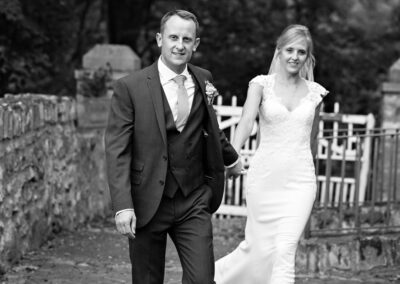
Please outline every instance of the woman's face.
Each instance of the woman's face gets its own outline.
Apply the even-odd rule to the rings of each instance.
[[[307,51],[308,47],[305,39],[301,38],[288,44],[283,46],[279,54],[279,59],[281,68],[286,72],[293,75],[298,74],[303,66],[307,58]]]

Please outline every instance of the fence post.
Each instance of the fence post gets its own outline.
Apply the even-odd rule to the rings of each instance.
[[[383,83],[381,87],[382,95],[383,97],[381,114],[382,112],[382,127],[387,129],[400,128],[400,57],[390,68],[388,74],[388,81]],[[386,173],[391,170],[390,165],[389,159],[387,159],[383,165]],[[390,139],[386,139],[384,147],[387,154],[390,149]],[[398,196],[400,193],[400,187],[395,187],[393,195]],[[396,167],[396,172],[393,173],[395,176],[400,175],[400,169]],[[387,195],[389,191],[388,188],[382,188],[379,190],[384,190]],[[397,164],[400,158],[396,156],[395,164]]]
[[[355,168],[355,193],[354,200],[355,220],[355,225],[357,232],[357,234],[360,234],[361,230],[360,209],[359,194],[360,190],[360,183],[361,163],[361,140],[359,136],[357,136],[356,141],[356,147]]]

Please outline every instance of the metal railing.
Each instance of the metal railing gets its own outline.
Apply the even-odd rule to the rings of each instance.
[[[305,232],[305,237],[326,235],[359,234],[370,234],[386,232],[400,232],[400,170],[399,165],[400,161],[399,144],[400,129],[373,129],[369,130],[359,129],[352,135],[340,135],[340,131],[335,135],[330,136],[329,130],[322,136],[326,144],[326,158],[321,162],[317,156],[316,165],[316,174],[323,177],[325,186],[321,187],[320,180],[315,204],[311,218]],[[342,151],[341,159],[335,159],[332,153],[338,150]],[[346,153],[353,153],[353,157],[349,160]],[[340,149],[333,149],[333,145],[340,145]],[[365,168],[362,173],[363,162]],[[367,166],[365,167],[366,160],[368,160]]]
[[[399,141],[400,129],[374,129],[375,121],[373,115],[348,115],[339,113],[339,105],[335,104],[335,113],[321,113],[318,153],[316,161],[316,170],[318,185],[317,197],[310,221],[305,231],[305,237],[309,236],[375,233],[400,231],[400,166]],[[235,180],[227,179],[224,197],[216,216],[246,216],[245,188],[247,176],[243,175]],[[220,128],[226,130],[228,138],[234,136],[236,125],[240,118],[242,108],[236,106],[236,98],[233,98],[231,106],[222,106],[222,100],[220,96],[216,108]],[[252,135],[241,150],[245,165],[249,164],[256,148],[256,134],[257,124],[255,124]]]

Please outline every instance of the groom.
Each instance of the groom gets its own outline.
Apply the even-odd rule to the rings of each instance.
[[[136,284],[163,284],[167,233],[177,248],[183,270],[182,284],[213,284],[214,271],[211,214],[216,211],[221,202],[224,184],[224,165],[228,166],[227,176],[236,176],[240,173],[241,165],[238,155],[219,129],[212,103],[213,98],[217,93],[212,84],[211,72],[188,63],[201,40],[197,37],[199,27],[197,19],[192,13],[181,10],[167,12],[161,20],[160,32],[156,36],[157,43],[161,50],[161,56],[154,64],[138,72],[119,80],[115,83],[108,124],[105,137],[108,180],[117,228],[120,233],[129,237],[129,245],[132,268],[132,282]]]

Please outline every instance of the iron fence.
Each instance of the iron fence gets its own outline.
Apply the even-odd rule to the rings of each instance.
[[[316,173],[319,178],[317,196],[313,212],[305,232],[306,237],[326,235],[361,234],[370,234],[400,232],[400,168],[399,141],[400,129],[354,129],[352,135],[340,135],[346,131],[337,130],[326,130],[320,140],[324,142],[324,151],[319,151],[324,159],[316,158]]]

